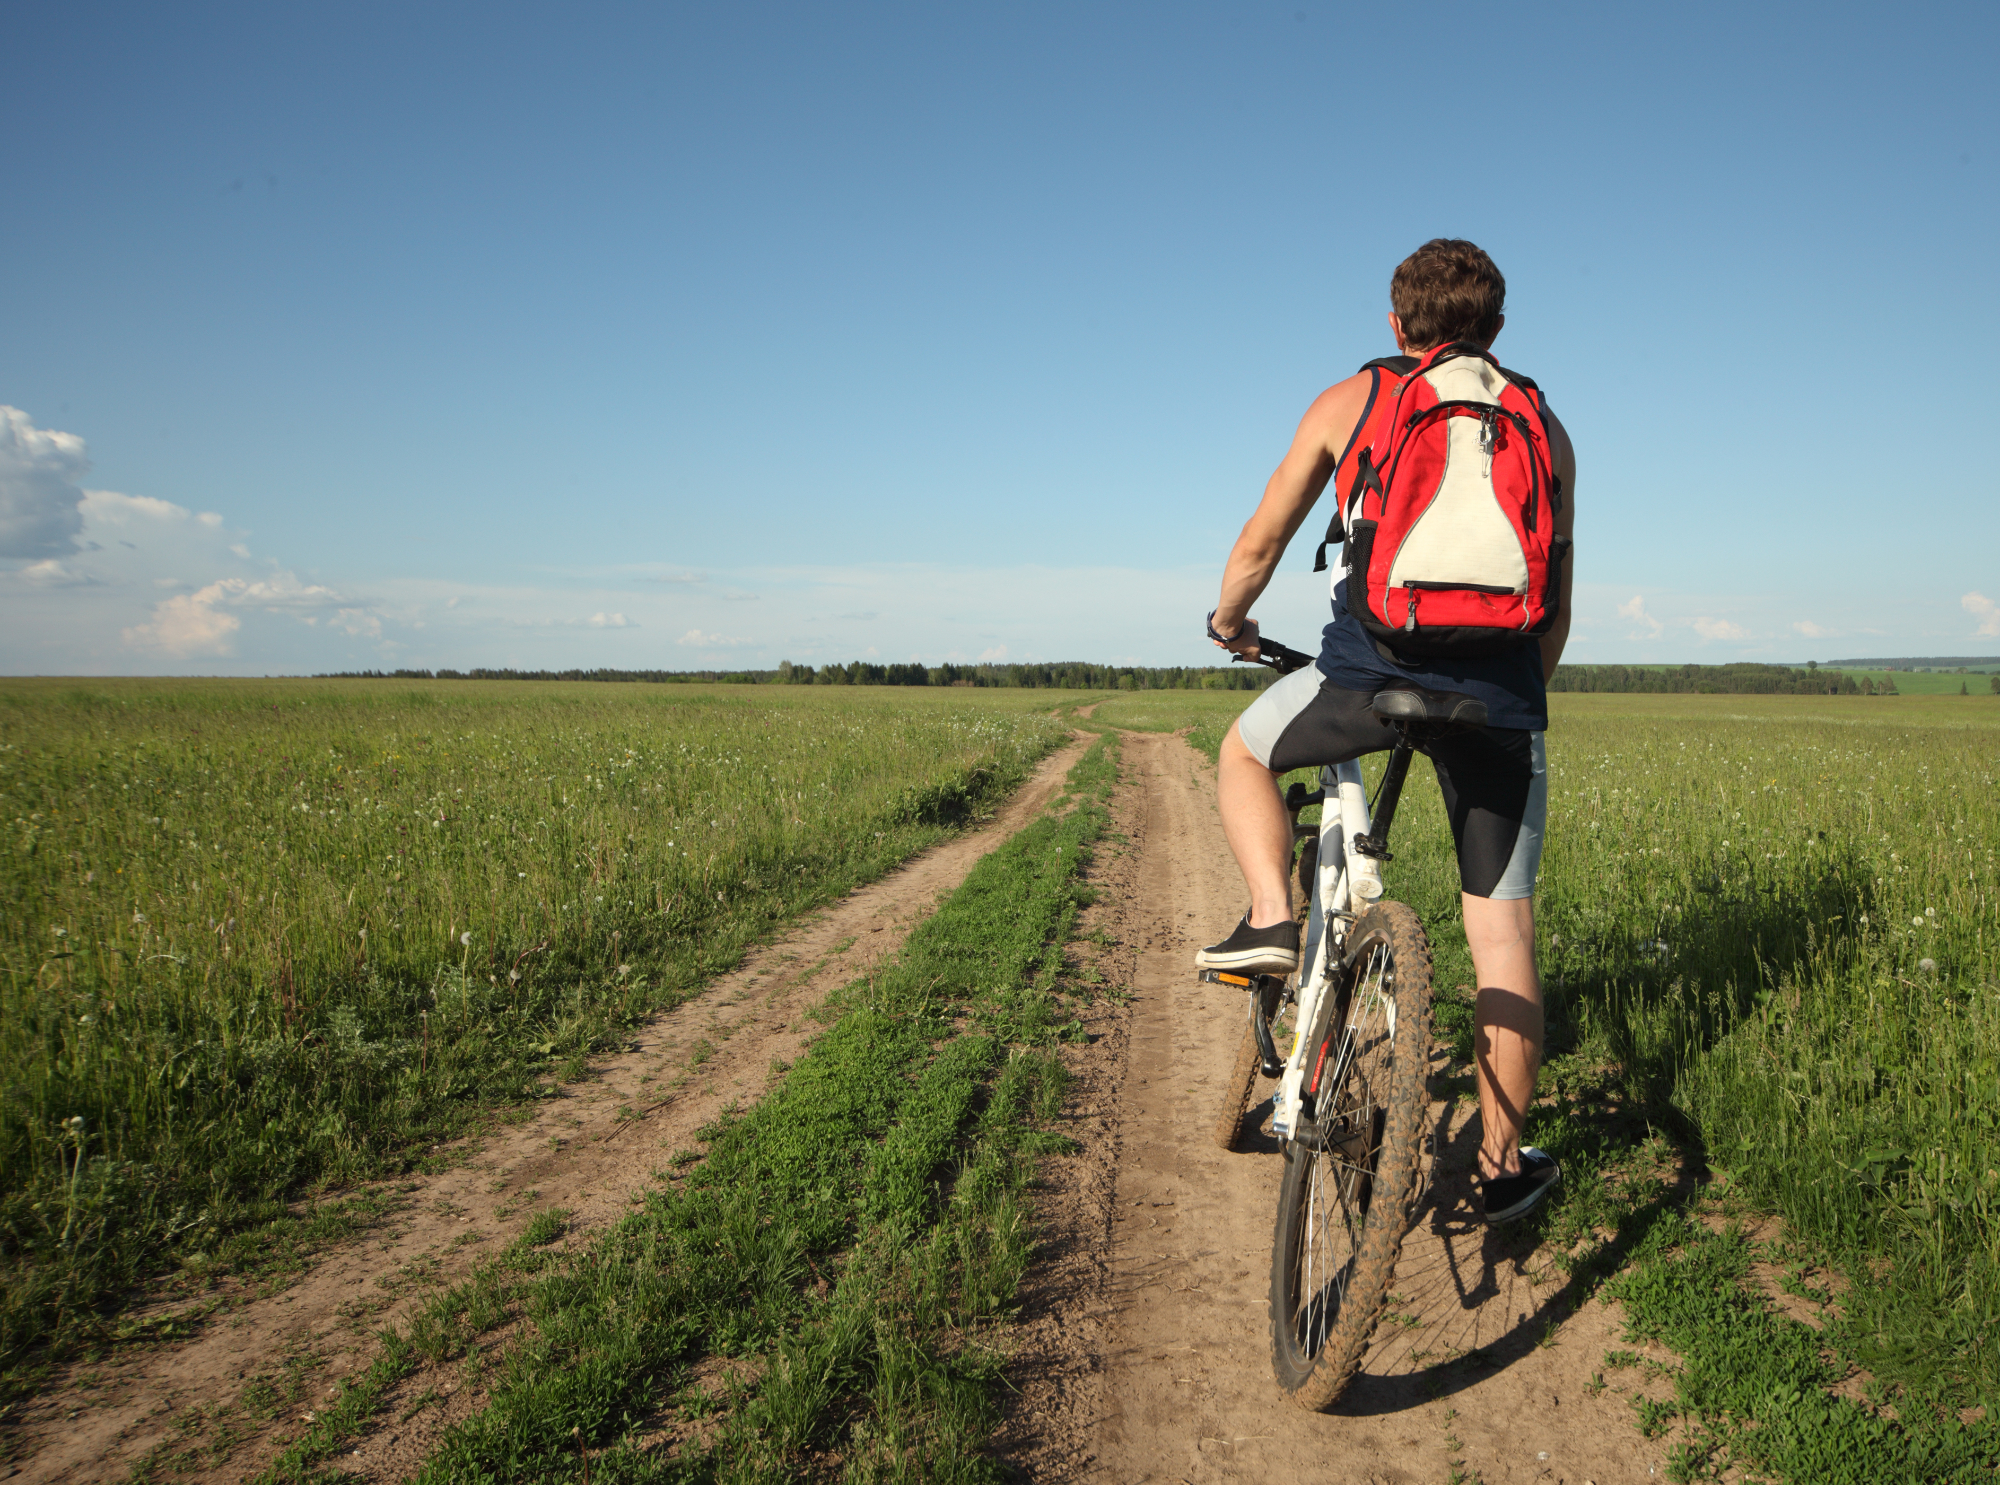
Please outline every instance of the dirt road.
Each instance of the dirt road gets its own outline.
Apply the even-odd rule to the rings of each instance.
[[[1426,1194],[1397,1271],[1395,1302],[1357,1379],[1331,1415],[1308,1414],[1280,1398],[1271,1374],[1266,1309],[1272,1222],[1281,1157],[1263,1135],[1228,1155],[1209,1142],[1215,1103],[1241,1034],[1242,999],[1193,979],[1194,948],[1223,934],[1241,911],[1245,893],[1221,835],[1209,762],[1174,735],[1127,734],[1115,827],[1127,842],[1094,872],[1132,997],[1125,1011],[1105,1014],[1074,1099],[1071,1133],[1086,1147],[1050,1173],[1053,1267],[1030,1293],[1028,1366],[1013,1370],[1023,1401],[1009,1425],[1021,1461],[1037,1479],[1137,1482],[1283,1481],[1432,1482],[1474,1477],[1490,1484],[1605,1485],[1664,1477],[1664,1450],[1639,1437],[1626,1401],[1588,1388],[1615,1331],[1611,1312],[1594,1301],[1576,1316],[1548,1253],[1489,1231],[1475,1219],[1469,1173],[1477,1137],[1471,1108],[1436,1099],[1431,1112],[1442,1156],[1426,1160]]]
[[[217,1482],[250,1478],[300,1426],[297,1415],[372,1360],[379,1328],[513,1238],[537,1210],[568,1208],[572,1241],[583,1239],[618,1217],[655,1184],[655,1173],[730,1103],[755,1101],[781,1065],[795,1060],[814,1027],[802,1019],[829,991],[857,977],[892,952],[981,857],[1041,812],[1087,744],[1086,738],[1052,755],[989,824],[943,844],[805,920],[693,999],[636,1032],[630,1050],[593,1066],[591,1077],[536,1109],[533,1117],[467,1148],[465,1162],[437,1176],[407,1181],[404,1203],[391,1223],[333,1251],[296,1282],[264,1298],[245,1297],[185,1345],[129,1352],[111,1364],[80,1368],[29,1406],[14,1445],[14,1482],[91,1482],[121,1478],[194,1407],[228,1410],[255,1379],[307,1374],[313,1390],[266,1425],[237,1413],[231,1425],[248,1431],[201,1475]],[[446,1401],[405,1426],[387,1425],[365,1440],[363,1454],[341,1461],[351,1476],[380,1480],[407,1479],[441,1430],[484,1404],[483,1389],[440,1382]],[[631,1121],[619,1111],[650,1110]]]

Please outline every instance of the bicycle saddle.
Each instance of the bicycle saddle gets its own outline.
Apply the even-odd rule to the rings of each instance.
[[[1484,701],[1460,693],[1423,687],[1411,682],[1398,682],[1386,686],[1375,694],[1370,703],[1373,711],[1382,721],[1397,723],[1435,723],[1468,727],[1486,726],[1487,712]]]

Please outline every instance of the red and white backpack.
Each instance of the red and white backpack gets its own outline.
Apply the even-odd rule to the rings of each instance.
[[[1570,543],[1553,531],[1562,491],[1553,467],[1546,406],[1534,381],[1500,367],[1488,353],[1468,343],[1449,343],[1422,356],[1369,363],[1376,377],[1368,405],[1333,476],[1341,506],[1327,539],[1345,541],[1346,605],[1375,641],[1401,659],[1493,656],[1538,639],[1554,623],[1560,603],[1561,563]]]

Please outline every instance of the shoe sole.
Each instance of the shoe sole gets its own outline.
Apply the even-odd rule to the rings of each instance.
[[[1487,1212],[1484,1219],[1487,1225],[1499,1225],[1516,1220],[1530,1213],[1560,1182],[1561,1176],[1559,1170],[1512,1206],[1497,1213]]]
[[[1196,953],[1196,968],[1266,974],[1289,974],[1297,968],[1298,952],[1261,948],[1221,953],[1204,950]]]

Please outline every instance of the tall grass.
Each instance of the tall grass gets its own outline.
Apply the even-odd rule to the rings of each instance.
[[[374,682],[9,682],[0,687],[0,817],[12,835],[0,871],[0,1359],[12,1367],[36,1341],[86,1331],[93,1308],[165,1257],[201,1272],[229,1231],[282,1210],[286,1199],[404,1164],[483,1107],[539,1096],[618,1026],[688,992],[778,919],[873,876],[970,816],[1015,781],[1063,732],[1033,695]]]

